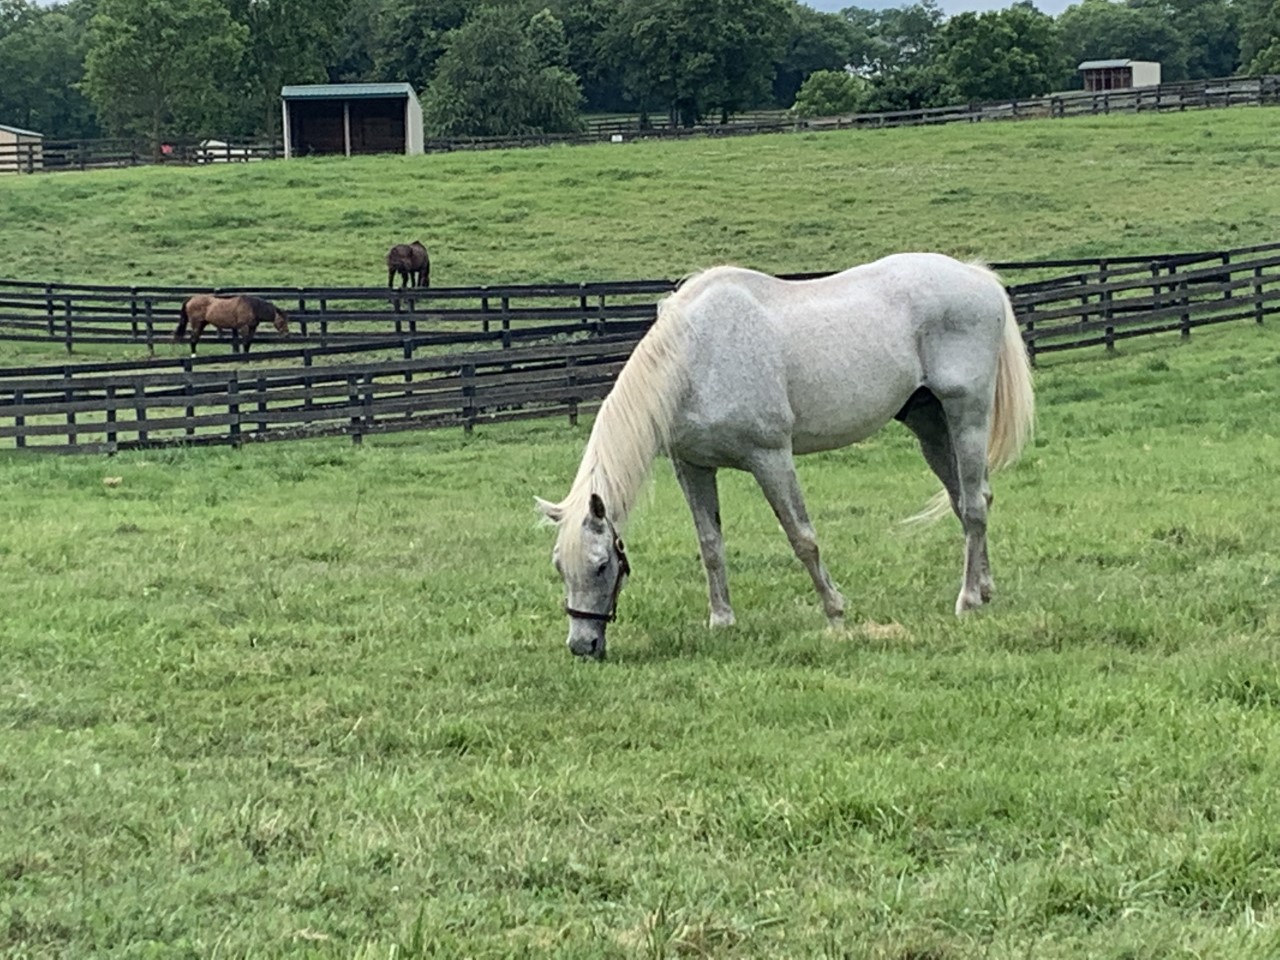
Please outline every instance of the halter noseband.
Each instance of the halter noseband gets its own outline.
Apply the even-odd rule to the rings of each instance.
[[[616,620],[617,612],[617,604],[623,581],[630,573],[630,567],[621,538],[614,532],[613,544],[618,560],[618,571],[613,587],[607,612],[603,613],[579,610],[569,607],[566,601],[563,607],[565,613],[571,618],[585,619],[605,623],[610,623]]]

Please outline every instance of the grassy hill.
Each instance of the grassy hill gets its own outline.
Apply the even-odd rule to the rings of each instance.
[[[1258,199],[1272,188],[1280,160],[1280,134],[1274,110],[1245,108],[1159,116],[1122,116],[1027,122],[490,152],[399,158],[323,159],[187,169],[146,169],[3,178],[0,189],[0,276],[103,283],[378,285],[386,281],[381,258],[390,244],[420,237],[434,253],[436,284],[677,276],[717,262],[732,261],[774,272],[835,269],[901,249],[927,249],[997,259],[1196,249],[1275,240],[1275,220]]]

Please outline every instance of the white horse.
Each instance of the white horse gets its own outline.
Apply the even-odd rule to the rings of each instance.
[[[896,417],[917,435],[926,461],[944,484],[933,514],[944,513],[947,498],[963,526],[966,541],[962,585],[955,607],[957,615],[988,602],[994,587],[987,556],[988,472],[1014,462],[1032,432],[1034,399],[1028,356],[1005,288],[993,271],[938,254],[906,252],[820,279],[791,282],[736,267],[717,267],[693,276],[660,304],[657,320],[635,349],[599,411],[571,490],[559,504],[537,499],[540,510],[559,527],[553,561],[565,583],[570,649],[576,655],[604,658],[606,625],[615,618],[618,596],[630,569],[619,535],[657,455],[668,453],[693,515],[709,589],[711,627],[732,625],[715,473],[722,466],[749,471],[757,480],[815,586],[831,623],[840,623],[845,602],[824,568],[795,471],[793,455],[838,448],[863,440]]]

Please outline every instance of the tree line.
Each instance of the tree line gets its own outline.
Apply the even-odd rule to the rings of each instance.
[[[579,129],[585,112],[626,112],[686,125],[758,108],[793,108],[802,115],[919,108],[968,101],[1027,97],[1080,86],[1075,67],[1082,60],[1126,57],[1161,62],[1164,81],[1280,72],[1280,0],[1083,0],[1053,18],[1025,0],[1002,10],[945,16],[935,0],[886,9],[850,8],[823,14],[795,0],[293,0],[66,0],[45,8],[30,0],[0,0],[0,121],[64,140],[116,135],[160,141],[200,136],[279,137],[281,85],[318,82],[407,81],[421,94],[428,135],[446,136],[568,132]]]

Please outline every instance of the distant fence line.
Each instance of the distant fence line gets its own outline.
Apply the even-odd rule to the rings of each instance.
[[[797,118],[789,111],[764,111],[746,114],[725,123],[704,123],[689,127],[677,126],[662,118],[642,126],[637,119],[589,120],[580,133],[497,137],[426,138],[423,149],[429,153],[655,139],[735,136],[768,133],[897,127],[1013,119],[1056,118],[1117,113],[1165,112],[1237,106],[1280,105],[1280,75],[1190,81],[1108,91],[1072,91],[1019,100],[978,102],[923,109],[852,114],[810,119]],[[232,139],[227,141],[173,141],[158,153],[146,144],[127,139],[59,140],[0,145],[0,172],[28,173],[65,170],[86,170],[139,165],[247,162],[283,158],[282,142]]]
[[[342,296],[363,309],[315,311],[301,346],[266,338],[262,350],[246,357],[222,350],[199,356],[156,357],[139,361],[83,361],[0,368],[0,442],[48,452],[103,452],[177,444],[234,444],[311,436],[347,435],[357,442],[367,435],[406,430],[458,426],[562,415],[573,420],[599,403],[654,316],[657,296],[674,289],[674,280],[595,284],[562,284],[425,291],[410,312],[385,290],[294,290],[305,313]],[[1156,256],[1015,262],[995,265],[1006,273],[1033,269],[1042,276],[1009,287],[1032,360],[1053,352],[1100,346],[1112,351],[1120,340],[1175,330],[1185,339],[1195,327],[1243,320],[1259,323],[1280,311],[1280,243],[1243,248]],[[172,304],[186,291],[62,286],[56,295],[112,304],[115,314],[94,314],[93,322],[132,332],[137,304],[162,294]],[[31,329],[12,319],[15,291],[37,290],[36,304],[51,286],[0,280],[0,340],[16,328],[26,340]],[[467,304],[450,314],[434,302]],[[385,309],[364,309],[381,299]]]

